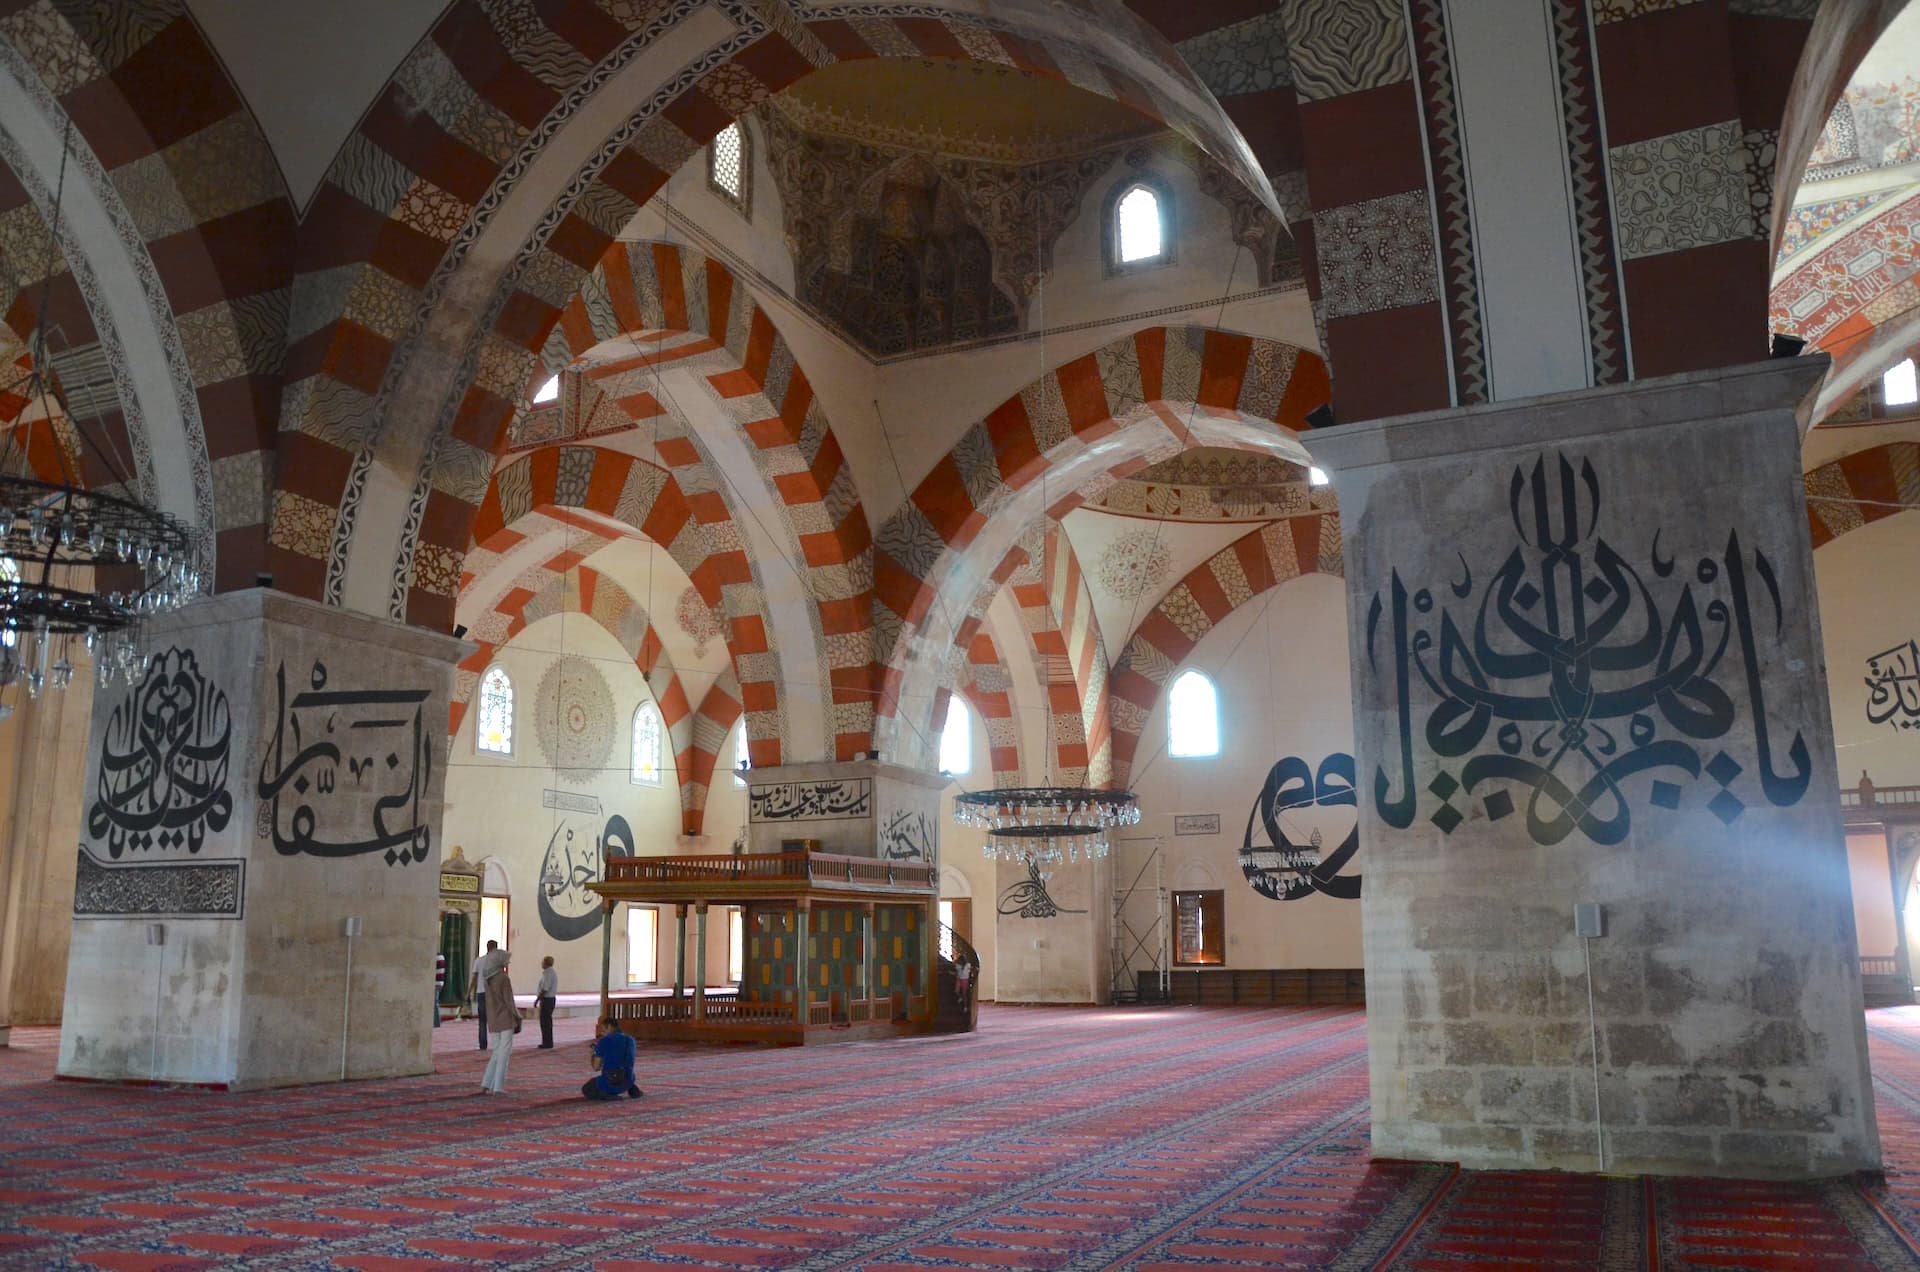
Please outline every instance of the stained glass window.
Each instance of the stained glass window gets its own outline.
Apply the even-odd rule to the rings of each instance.
[[[1169,754],[1178,757],[1202,757],[1218,755],[1220,749],[1218,701],[1214,685],[1203,673],[1189,669],[1176,678],[1169,695],[1168,725],[1169,729]]]
[[[652,703],[642,703],[635,712],[632,727],[632,752],[631,781],[636,784],[659,786],[661,781],[663,722],[659,711]]]
[[[1115,208],[1117,260],[1121,264],[1135,264],[1155,260],[1164,254],[1165,245],[1160,196],[1145,185],[1136,185],[1122,195]]]
[[[970,770],[972,754],[971,723],[967,707],[958,695],[950,695],[940,741],[938,766],[940,771],[956,776],[967,774]]]
[[[476,750],[508,755],[512,753],[513,707],[513,690],[510,678],[502,666],[494,666],[487,671],[481,680],[475,738]]]
[[[729,125],[715,136],[709,147],[709,182],[712,189],[743,212],[747,210],[750,167],[749,141],[742,127],[736,122]]]

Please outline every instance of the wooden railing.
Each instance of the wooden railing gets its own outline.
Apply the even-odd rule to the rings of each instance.
[[[1897,958],[1893,956],[1862,956],[1859,961],[1862,976],[1879,975],[1894,975],[1897,971]]]
[[[792,1007],[782,1003],[768,1003],[734,1000],[722,1002],[708,1002],[705,1019],[710,1023],[761,1023],[772,1024],[791,1023],[794,1015]]]
[[[826,1025],[832,1023],[831,1002],[808,1002],[808,1025]]]
[[[609,1010],[615,1019],[654,1022],[692,1020],[693,1004],[691,998],[626,998],[610,1000]],[[720,1003],[709,1002],[708,1010],[709,1016]]]
[[[1864,780],[1859,786],[1853,789],[1843,789],[1840,793],[1842,807],[1849,809],[1884,807],[1920,808],[1920,786],[1876,786]]]
[[[849,1020],[854,1022],[881,1021],[891,1020],[892,1010],[892,997],[876,997],[874,998],[854,998],[849,1000]]]
[[[690,856],[611,858],[606,864],[607,883],[699,884],[754,883],[811,883],[881,889],[890,888],[932,889],[936,878],[935,867],[923,862],[900,862],[827,853],[787,852],[768,854],[721,854]]]

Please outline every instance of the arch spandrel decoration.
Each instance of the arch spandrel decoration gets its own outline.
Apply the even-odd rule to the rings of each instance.
[[[135,482],[155,478],[152,447],[178,451],[165,459],[185,484],[145,493],[202,533],[216,591],[251,586],[264,561],[270,484],[294,247],[295,216],[277,165],[241,97],[180,0],[156,0],[129,22],[123,5],[96,3],[14,6],[0,32],[0,72],[30,100],[32,119],[17,115],[0,135],[0,207],[34,220],[27,237],[42,236],[57,174],[59,140],[72,117],[66,200],[92,199],[114,231],[112,243],[68,238],[76,258],[16,250],[5,271],[22,289],[0,315],[22,340],[30,339],[47,262],[53,262],[51,315],[62,331],[54,362],[98,362],[99,427],[130,457]],[[102,290],[101,273],[132,271],[139,299],[120,305]],[[160,361],[136,366],[126,338],[139,327]]]
[[[865,9],[858,20],[807,17],[787,5],[726,4],[731,29],[707,46],[662,39],[705,6],[688,0],[612,13],[594,8],[559,22],[543,9],[500,27],[479,2],[456,3],[396,73],[321,185],[309,215],[342,227],[310,286],[301,288],[294,328],[307,333],[288,365],[289,394],[275,507],[274,569],[288,589],[345,604],[353,551],[361,500],[373,462],[418,475],[400,540],[389,616],[432,627],[449,623],[458,562],[485,482],[469,451],[492,454],[539,350],[582,277],[641,206],[723,126],[819,66],[849,58],[884,56],[973,58],[1059,76],[1166,122],[1214,156],[1269,202],[1272,194],[1235,128],[1172,50],[1144,24],[1086,21],[1051,8],[1006,5],[988,16],[902,5]],[[592,151],[528,238],[503,227],[502,208],[532,206],[517,187],[539,153],[588,152],[568,130],[597,89],[613,86],[634,104],[625,123]],[[433,381],[452,385],[438,406],[398,413],[396,400]],[[661,76],[639,53],[683,44],[692,61]],[[586,70],[580,78],[554,74],[555,55]],[[456,315],[445,304],[455,294],[479,298]]]
[[[1129,779],[1147,720],[1178,670],[1204,636],[1234,611],[1282,583],[1312,572],[1343,578],[1343,547],[1337,511],[1327,511],[1271,522],[1241,537],[1192,570],[1173,586],[1140,624],[1115,661],[1110,688],[1115,783],[1124,785]]]
[[[1326,365],[1314,354],[1274,341],[1211,329],[1154,327],[1137,332],[1059,366],[988,414],[927,475],[875,536],[875,610],[881,678],[882,751],[910,763],[931,712],[941,664],[965,617],[940,601],[941,595],[970,595],[991,577],[1004,581],[1018,564],[1010,556],[1024,525],[1044,513],[1057,519],[1081,501],[1080,491],[1104,476],[1128,474],[1193,444],[1278,452],[1303,465],[1308,458],[1293,436],[1307,430],[1306,414],[1328,400]],[[900,710],[912,710],[919,728],[893,730],[891,717]]]
[[[477,545],[484,546],[527,514],[546,509],[573,509],[595,513],[626,526],[664,548],[686,574],[705,602],[727,613],[727,640],[742,706],[748,708],[750,744],[755,765],[780,764],[786,733],[778,661],[771,644],[773,630],[749,555],[739,546],[713,547],[714,541],[735,546],[743,541],[718,500],[700,500],[698,511],[716,518],[720,531],[713,536],[671,474],[626,453],[593,446],[557,446],[535,451],[498,470],[473,523]]]
[[[1920,442],[1893,442],[1855,452],[1809,470],[1804,478],[1808,499],[1807,510],[1811,544],[1816,549],[1864,525],[1920,506]]]
[[[663,411],[634,370],[668,357],[680,362],[721,353],[722,369],[706,374],[716,393],[736,403],[764,399],[765,415],[742,426],[771,489],[802,551],[806,582],[814,600],[814,626],[830,687],[834,756],[843,760],[872,749],[873,637],[870,528],[850,466],[803,369],[771,318],[724,265],[688,248],[668,243],[622,240],[610,246],[566,307],[542,354],[546,366],[577,368],[590,380],[609,387],[625,377],[635,392],[613,395],[638,423]],[[677,474],[701,462],[694,447],[677,443],[660,449]],[[610,354],[607,345],[640,332],[646,337]],[[669,349],[661,336],[688,332],[702,340],[674,340]]]

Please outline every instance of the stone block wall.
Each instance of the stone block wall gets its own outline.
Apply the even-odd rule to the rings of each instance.
[[[1362,834],[1370,858],[1363,893],[1375,1151],[1477,1165],[1809,1178],[1878,1165],[1851,907],[1800,473],[1796,410],[1818,383],[1819,362],[1803,359],[1334,430],[1313,451],[1336,475],[1346,542]],[[1606,934],[1589,942],[1575,934],[1575,904],[1602,905]]]
[[[136,687],[116,686],[95,696],[59,1072],[65,1076],[255,1087],[429,1071],[447,696],[459,642],[261,591],[214,597],[152,626],[153,669]]]

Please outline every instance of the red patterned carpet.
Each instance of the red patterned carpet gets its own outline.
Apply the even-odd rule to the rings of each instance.
[[[559,1050],[541,1054],[523,1034],[506,1097],[477,1095],[481,1058],[466,1027],[440,1030],[435,1076],[242,1095],[101,1087],[52,1081],[54,1032],[22,1030],[0,1056],[0,1267],[42,1269],[512,1268],[1051,1269],[1291,1268],[1820,1269],[1920,1267],[1920,1007],[1871,1014],[1887,1183],[1804,1186],[1478,1173],[1369,1160],[1363,1015],[1342,1009],[988,1009],[976,1036],[801,1050],[654,1048],[643,1052],[644,1101],[592,1106],[581,1101],[587,1020],[562,1021]]]

